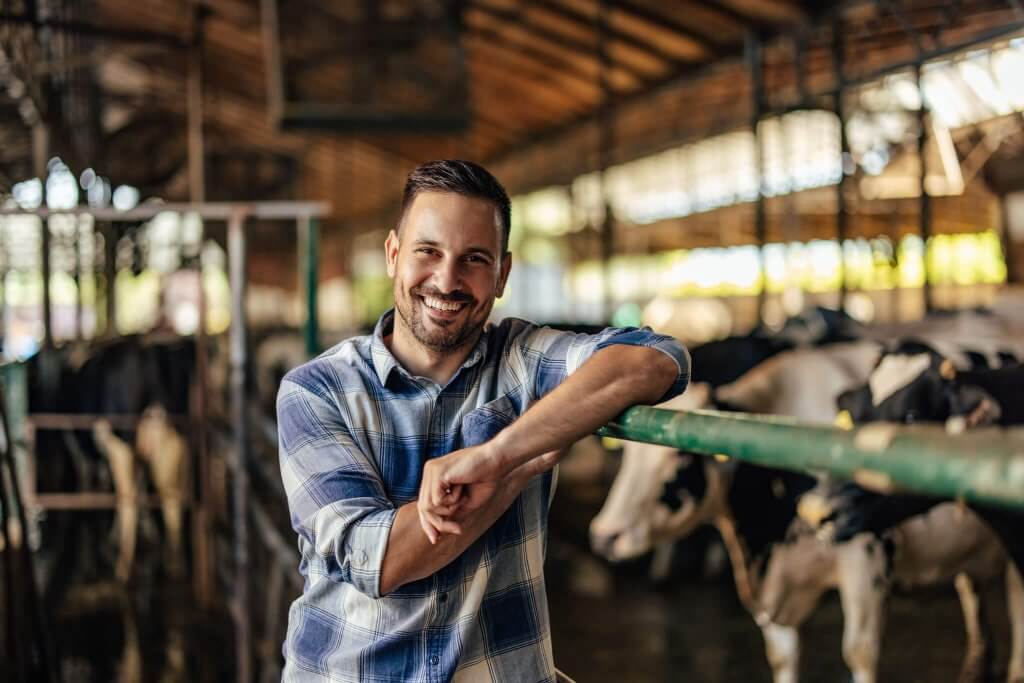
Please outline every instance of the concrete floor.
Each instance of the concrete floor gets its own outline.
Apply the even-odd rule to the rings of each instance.
[[[771,681],[759,631],[738,601],[729,578],[703,579],[677,557],[675,573],[661,586],[651,584],[644,561],[613,567],[591,555],[586,544],[586,528],[605,496],[601,486],[562,484],[553,507],[547,574],[556,664],[578,681],[750,683]],[[52,611],[65,681],[83,683],[131,680],[172,682],[233,680],[233,656],[230,625],[225,615],[205,615],[194,609],[186,584],[169,584],[156,574],[136,581],[128,594],[111,581],[95,581],[70,588]],[[914,596],[898,595],[891,598],[879,681],[939,683],[956,681],[964,646],[962,619],[952,587]],[[848,674],[840,654],[842,615],[836,595],[829,595],[803,629],[803,681],[848,681]],[[987,596],[996,640],[995,670],[1005,672],[1008,638],[1001,589]]]

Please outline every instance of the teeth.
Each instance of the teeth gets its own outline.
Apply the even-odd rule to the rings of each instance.
[[[463,304],[443,301],[432,297],[423,297],[426,304],[430,307],[438,310],[447,311],[455,311],[460,310],[463,306]]]

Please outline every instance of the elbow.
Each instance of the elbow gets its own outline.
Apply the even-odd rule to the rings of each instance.
[[[661,351],[647,347],[643,359],[634,368],[635,403],[654,406],[668,398],[667,394],[675,387],[680,380],[681,369],[674,359]],[[683,374],[687,374],[684,367]]]
[[[680,380],[680,370],[686,375],[685,368],[681,369],[674,358],[668,354],[653,348],[642,346],[635,346],[627,349],[628,358],[621,358],[628,361],[616,364],[619,369],[616,391],[622,391],[628,398],[629,404],[653,405],[668,399],[667,395]]]

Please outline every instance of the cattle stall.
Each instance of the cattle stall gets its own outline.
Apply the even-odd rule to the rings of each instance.
[[[237,649],[234,667],[242,680],[249,680],[250,610],[248,571],[243,569],[224,577],[215,564],[219,536],[229,541],[232,566],[248,567],[248,518],[254,515],[258,540],[272,551],[281,552],[282,539],[267,524],[267,515],[248,496],[248,422],[263,420],[262,415],[250,414],[247,341],[245,307],[246,286],[246,251],[245,224],[247,219],[296,221],[296,233],[305,248],[299,253],[309,308],[305,319],[303,341],[308,353],[315,353],[318,342],[315,287],[307,286],[316,281],[316,222],[330,211],[323,203],[268,202],[247,204],[199,204],[140,206],[128,211],[89,209],[88,214],[99,220],[138,222],[168,211],[194,215],[205,221],[227,221],[232,309],[228,354],[212,359],[203,321],[196,330],[196,347],[184,364],[186,375],[195,378],[185,387],[185,402],[177,401],[180,412],[167,413],[165,420],[171,431],[191,435],[187,449],[197,454],[182,463],[179,516],[191,512],[192,583],[198,604],[208,610],[218,605],[220,595],[228,595],[227,610],[234,625],[234,640]],[[134,490],[136,462],[125,445],[122,462],[106,454],[114,474],[115,492],[39,490],[39,433],[61,433],[65,444],[75,444],[71,432],[94,431],[102,423],[111,433],[136,434],[144,417],[139,413],[114,412],[43,412],[30,410],[26,366],[15,364],[5,367],[4,388],[16,408],[7,455],[22,462],[7,475],[24,495],[23,505],[2,508],[22,511],[29,523],[22,525],[30,540],[25,547],[42,543],[34,522],[52,511],[117,510],[119,518],[126,514],[123,488],[127,480]],[[216,386],[210,380],[210,362],[221,362],[229,367],[230,395],[224,396],[225,386]],[[223,474],[215,478],[210,453],[210,438],[222,455],[213,458],[227,465],[231,489],[226,488]],[[132,504],[155,509],[167,504],[163,497],[131,494]],[[218,420],[211,413],[209,403],[226,399],[233,409]],[[167,375],[144,373],[140,377],[121,376],[120,382],[158,382]],[[118,579],[126,582],[131,571],[129,555],[124,566],[119,560]],[[65,383],[60,387],[65,393],[90,392],[89,386],[74,387]],[[279,563],[271,573],[271,585],[278,585],[283,576]],[[177,361],[163,370],[181,371]],[[51,351],[50,338],[46,339],[43,353]],[[31,215],[48,218],[46,209]],[[120,482],[118,468],[128,467]],[[6,209],[6,215],[25,213]],[[158,390],[154,395],[166,399]]]

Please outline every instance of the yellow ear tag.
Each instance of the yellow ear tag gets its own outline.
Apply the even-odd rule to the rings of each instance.
[[[852,430],[854,426],[854,423],[850,412],[846,410],[841,410],[836,416],[834,422],[834,426],[844,430]]]
[[[956,368],[952,361],[948,359],[944,359],[940,365],[939,372],[942,378],[948,381],[952,381],[956,376]]]
[[[831,508],[827,500],[818,494],[814,493],[807,493],[801,497],[798,503],[798,516],[806,522],[813,528],[817,528],[821,526],[823,520],[827,518],[832,512]]]
[[[728,462],[731,457],[725,454],[719,453],[713,456],[716,461],[723,463]]]
[[[601,443],[604,448],[610,451],[622,450],[624,446],[623,441],[612,437],[603,436],[601,439]]]

